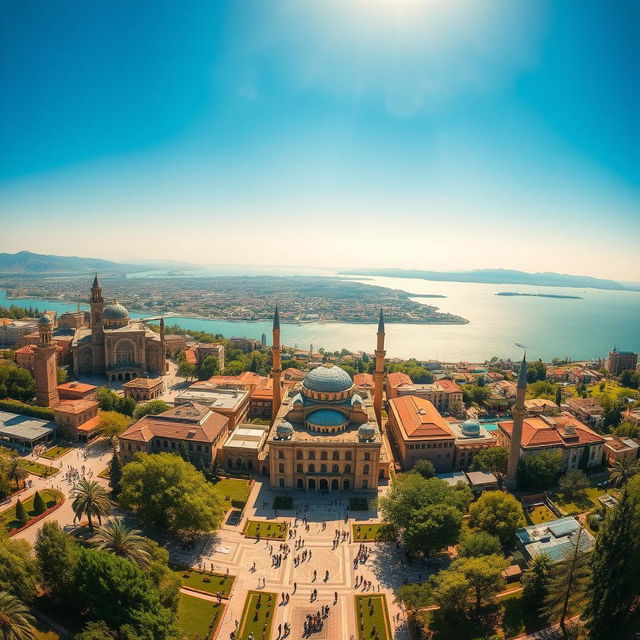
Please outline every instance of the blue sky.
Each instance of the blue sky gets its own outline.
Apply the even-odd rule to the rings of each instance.
[[[640,235],[640,32],[640,4],[634,0],[554,0],[295,0],[170,2],[161,0],[90,2],[52,0],[0,4],[0,251],[28,250],[119,259],[154,257],[202,262],[342,266],[390,266],[433,269],[496,267],[557,271],[640,281],[637,240]]]

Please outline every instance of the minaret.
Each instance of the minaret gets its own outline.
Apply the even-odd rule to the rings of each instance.
[[[100,286],[98,281],[98,277],[96,272],[91,290],[90,302],[91,316],[92,352],[92,372],[95,374],[104,374],[105,358],[104,338],[103,325],[103,318],[102,314],[104,306],[104,300]]]
[[[280,333],[280,325],[278,308],[276,303],[273,321],[272,336],[273,334],[272,355],[272,368],[271,373],[272,381],[272,422],[274,421],[281,404],[281,356]]]
[[[50,319],[47,315],[43,315],[38,322],[39,336],[39,343],[36,350],[34,358],[34,364],[36,391],[36,403],[41,406],[50,407],[55,406],[59,404],[59,397],[57,387],[56,346],[52,339],[52,324]]]
[[[385,329],[383,311],[381,307],[377,332],[377,346],[375,352],[374,392],[374,396],[373,401],[376,418],[379,426],[382,427],[382,405],[384,377],[384,360],[386,352],[384,349]]]
[[[165,333],[165,324],[163,315],[160,319],[160,341],[161,345],[159,357],[159,363],[158,363],[160,375],[165,375],[167,372],[166,352]]]
[[[518,374],[516,394],[516,401],[512,411],[513,417],[513,424],[509,452],[506,482],[507,488],[514,490],[517,486],[517,473],[520,456],[521,442],[524,418],[526,414],[525,403],[525,398],[527,383],[527,371],[526,352],[522,360]]]

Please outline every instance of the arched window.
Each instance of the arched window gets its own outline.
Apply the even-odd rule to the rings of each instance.
[[[121,340],[116,346],[116,364],[128,364],[134,362],[134,351],[133,344],[128,340]]]
[[[327,471],[327,465],[325,464],[321,464],[320,469],[320,470],[322,473],[326,473]]]
[[[369,465],[367,464],[363,466],[363,474],[365,475],[369,474]]]
[[[315,460],[316,456],[315,455],[315,451],[311,450],[310,450],[308,455],[308,459],[311,460]]]
[[[346,464],[344,468],[344,473],[351,473],[351,466],[350,464]]]
[[[339,471],[339,465],[335,464],[333,465],[332,466],[332,472],[334,473],[338,473]]]
[[[352,455],[351,451],[346,451],[345,454],[345,460],[352,460]]]
[[[309,464],[308,468],[308,472],[311,473],[315,473],[315,464],[311,463],[313,464]]]
[[[328,455],[327,451],[321,451],[320,456],[321,460],[326,460],[328,459]]]
[[[333,451],[332,455],[332,459],[335,460],[339,460],[340,458],[340,456],[339,451]]]
[[[280,463],[279,466],[279,471],[280,473],[284,473],[285,469],[285,465],[282,463]]]

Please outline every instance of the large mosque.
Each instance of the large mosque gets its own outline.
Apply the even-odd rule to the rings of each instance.
[[[379,321],[374,394],[372,398],[368,390],[357,387],[347,372],[335,365],[325,364],[310,371],[300,383],[289,389],[283,399],[281,394],[280,343],[280,325],[277,308],[273,328],[272,367],[273,389],[273,420],[264,451],[269,462],[270,487],[285,489],[305,489],[311,491],[367,491],[376,490],[380,480],[389,478],[389,466],[392,462],[388,444],[381,427],[382,391],[384,364],[384,320],[381,312]]]
[[[72,344],[73,363],[75,376],[86,374],[103,376],[112,381],[121,380],[130,380],[136,377],[144,377],[164,374],[166,366],[166,350],[164,338],[164,321],[160,319],[160,334],[155,333],[141,320],[130,319],[127,308],[115,301],[105,305],[97,275],[95,276],[91,290],[90,304],[91,312],[90,326],[76,329]]]

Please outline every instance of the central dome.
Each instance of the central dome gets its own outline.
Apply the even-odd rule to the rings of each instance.
[[[114,302],[105,306],[103,310],[103,318],[109,320],[120,320],[128,318],[129,316],[128,310],[122,305],[114,301]]]
[[[339,367],[329,364],[325,364],[310,371],[305,377],[303,381],[304,387],[312,391],[333,393],[347,391],[353,386],[353,382],[348,373]]]

